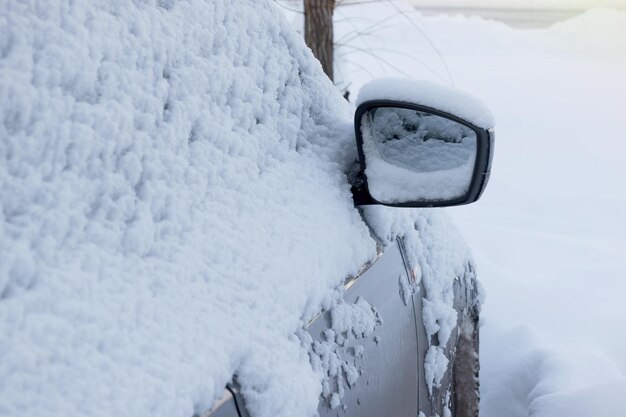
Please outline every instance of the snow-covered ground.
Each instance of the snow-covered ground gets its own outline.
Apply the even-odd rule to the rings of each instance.
[[[502,24],[473,17],[423,17],[400,2],[337,9],[337,39],[346,44],[338,51],[343,79],[350,79],[353,94],[365,80],[382,75],[403,75],[449,82],[484,99],[496,116],[497,145],[491,181],[483,199],[473,206],[449,209],[473,250],[487,298],[483,309],[481,334],[482,388],[481,417],[563,417],[584,416],[605,417],[623,415],[626,390],[626,307],[623,300],[626,289],[626,118],[626,12],[606,9],[594,10],[544,30],[514,30]],[[353,36],[356,30],[371,32],[370,36]]]

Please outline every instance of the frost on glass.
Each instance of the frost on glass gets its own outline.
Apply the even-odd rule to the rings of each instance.
[[[411,109],[388,107],[379,107],[371,110],[364,115],[361,126],[363,139],[363,145],[367,166],[366,173],[371,195],[377,200],[384,203],[398,203],[415,201],[448,200],[461,197],[467,193],[473,173],[476,158],[477,140],[475,131],[460,123],[444,117]]]

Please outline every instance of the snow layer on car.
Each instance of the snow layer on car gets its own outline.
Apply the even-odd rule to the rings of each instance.
[[[301,39],[285,24],[269,1],[152,1],[131,3],[122,0],[89,2],[11,0],[4,2],[0,28],[0,328],[0,415],[5,416],[189,416],[209,408],[236,372],[248,406],[255,416],[306,416],[315,414],[322,383],[295,333],[321,308],[331,306],[345,275],[356,274],[364,263],[375,257],[375,244],[353,205],[345,172],[355,157],[350,110],[327,79]],[[430,236],[429,241],[445,247],[448,235]],[[446,225],[447,219],[434,212],[428,217]],[[401,222],[412,211],[394,214]],[[444,260],[433,258],[433,269]]]
[[[349,108],[333,88],[302,41],[279,17],[271,2],[228,1],[150,2],[105,1],[85,2],[4,1],[0,27],[0,196],[0,415],[5,416],[185,416],[207,409],[236,371],[250,409],[260,416],[302,416],[314,414],[322,383],[293,332],[333,296],[333,289],[375,255],[375,245],[353,204],[344,170],[355,154]]]
[[[402,101],[419,104],[452,114],[477,126],[486,129],[494,127],[495,122],[491,111],[481,100],[470,94],[432,81],[407,79],[403,78],[386,77],[368,81],[359,91],[356,104],[359,105],[367,101],[376,100],[391,100]]]

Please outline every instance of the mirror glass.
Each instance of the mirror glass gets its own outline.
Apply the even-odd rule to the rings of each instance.
[[[462,196],[467,193],[472,178],[477,152],[477,137],[475,131],[462,123],[437,115],[412,109],[392,107],[380,107],[371,109],[363,115],[361,128],[366,165],[366,174],[371,195],[380,202],[393,204],[417,201],[434,201],[451,200]]]

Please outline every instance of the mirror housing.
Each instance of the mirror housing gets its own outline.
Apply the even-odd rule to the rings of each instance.
[[[355,131],[360,167],[359,179],[353,188],[355,205],[379,204],[396,207],[439,207],[461,205],[475,202],[480,198],[489,180],[495,142],[495,138],[491,113],[481,102],[462,92],[430,82],[407,80],[376,80],[363,87],[355,115]],[[418,99],[406,99],[413,92]],[[375,88],[366,88],[374,83]]]

